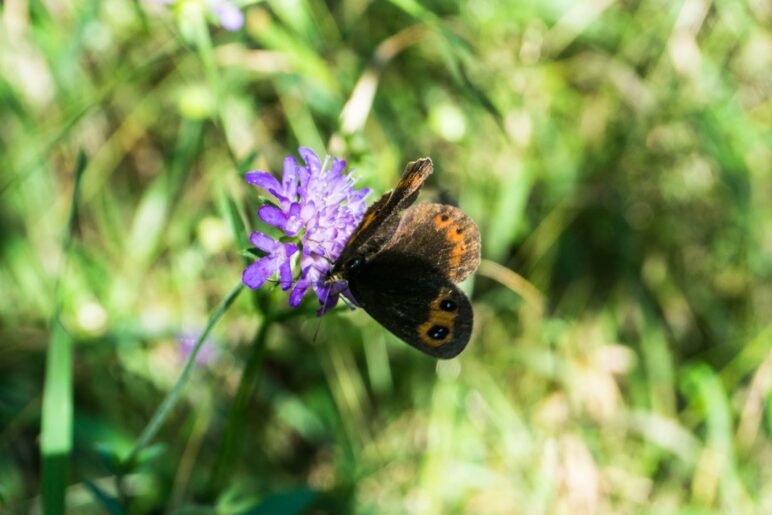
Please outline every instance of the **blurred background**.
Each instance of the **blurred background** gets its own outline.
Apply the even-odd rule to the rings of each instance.
[[[0,512],[100,513],[772,513],[772,236],[772,2],[768,0],[527,0],[506,2],[437,0],[105,1],[4,0],[0,10]],[[436,168],[421,198],[455,202],[481,226],[484,261],[465,288],[475,304],[475,333],[467,350],[455,361],[437,362],[391,336],[363,312],[341,308],[317,320],[313,300],[292,311],[279,287],[237,291],[233,303],[221,304],[240,282],[262,192],[242,181],[247,169],[281,172],[282,159],[301,145],[344,158],[376,196],[394,186],[406,162],[429,154]],[[174,406],[149,441],[137,440],[179,376],[194,344],[210,320],[215,323]]]

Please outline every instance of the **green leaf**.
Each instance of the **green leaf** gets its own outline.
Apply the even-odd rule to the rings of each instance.
[[[64,513],[65,491],[67,481],[69,458],[72,450],[73,418],[72,383],[72,339],[57,318],[53,324],[46,364],[46,370],[41,419],[41,450],[43,462],[42,493],[44,513]]]
[[[109,513],[113,515],[122,515],[125,513],[123,508],[117,500],[111,497],[92,481],[86,480],[84,482],[86,488],[92,495],[97,502]]]
[[[74,171],[74,184],[68,221],[62,244],[64,256],[60,274],[54,289],[56,300],[56,305],[51,324],[51,331],[46,359],[46,365],[41,417],[41,432],[40,443],[42,458],[42,493],[43,509],[45,513],[63,513],[65,506],[65,492],[67,481],[69,459],[73,443],[73,397],[72,358],[73,339],[60,322],[59,315],[61,304],[61,280],[66,276],[67,264],[76,220],[81,181],[88,160],[82,149],[78,154]]]
[[[305,511],[318,496],[317,492],[304,488],[287,491],[272,495],[264,500],[259,504],[243,512],[243,515],[274,515],[278,514],[287,515],[292,515],[304,513]]]
[[[121,461],[119,456],[112,448],[105,444],[100,443],[95,446],[96,452],[105,468],[110,472],[114,474],[119,474],[121,472]]]

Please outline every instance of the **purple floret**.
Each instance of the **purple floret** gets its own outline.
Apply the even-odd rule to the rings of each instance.
[[[355,180],[350,174],[343,174],[346,162],[333,157],[331,164],[327,158],[323,164],[312,150],[302,147],[298,150],[306,165],[300,165],[293,156],[285,157],[281,182],[267,172],[255,171],[245,174],[246,181],[265,190],[276,198],[278,205],[265,205],[259,209],[258,215],[264,222],[281,230],[294,243],[281,243],[259,232],[252,233],[251,243],[267,254],[244,271],[243,282],[251,288],[257,288],[278,271],[282,289],[286,291],[294,285],[289,298],[290,305],[297,308],[308,289],[313,289],[322,304],[319,314],[326,312],[336,304],[341,293],[354,301],[345,283],[324,285],[324,279],[367,209],[365,199],[370,190],[354,188]],[[293,255],[299,250],[300,254],[297,265],[297,278],[292,272]]]
[[[222,27],[227,30],[232,32],[241,29],[244,23],[244,16],[240,9],[231,2],[226,0],[210,0],[209,5],[212,12],[218,19]]]
[[[207,6],[210,12],[217,20],[222,27],[227,30],[232,32],[241,29],[244,24],[244,16],[240,9],[232,2],[228,0],[207,0]],[[158,4],[170,6],[177,4],[180,0],[148,0]]]

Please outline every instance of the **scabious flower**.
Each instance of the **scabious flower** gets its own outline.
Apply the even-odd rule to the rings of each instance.
[[[177,336],[178,351],[183,362],[189,358],[195,348],[195,345],[201,333],[191,332],[183,332]],[[197,366],[205,366],[210,365],[217,359],[217,346],[211,338],[207,338],[202,344],[196,357],[195,362]]]
[[[189,5],[193,2],[203,3],[210,14],[214,16],[222,27],[227,30],[232,32],[241,29],[244,23],[244,15],[234,3],[228,0],[152,0],[156,3],[164,5],[179,6],[186,3]]]
[[[263,205],[257,213],[264,222],[281,230],[285,234],[279,241],[261,232],[253,232],[249,240],[266,255],[246,268],[243,274],[243,282],[250,288],[259,288],[272,276],[278,272],[281,288],[286,291],[291,290],[288,301],[292,307],[297,307],[309,289],[313,289],[322,305],[318,314],[322,314],[334,306],[341,294],[355,302],[345,283],[324,284],[324,279],[367,209],[365,201],[369,188],[354,189],[355,179],[344,171],[346,162],[337,158],[326,159],[323,164],[310,148],[302,147],[298,151],[306,164],[301,166],[291,154],[284,159],[281,183],[270,173],[259,171],[248,172],[244,177],[247,182],[263,189],[277,199],[277,205]]]
[[[221,26],[225,29],[232,32],[241,29],[244,23],[244,16],[240,9],[231,2],[227,0],[208,0],[207,4],[210,10],[219,21]]]

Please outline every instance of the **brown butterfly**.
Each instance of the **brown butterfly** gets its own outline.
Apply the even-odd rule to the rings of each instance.
[[[413,206],[421,187],[433,170],[431,158],[423,158],[408,164],[402,178],[395,189],[385,194],[368,209],[358,227],[349,239],[326,279],[325,284],[345,281],[357,302],[377,321],[392,333],[419,350],[438,358],[453,358],[467,346],[473,328],[473,312],[469,300],[455,284],[463,280],[476,270],[480,261],[480,235],[476,224],[457,207],[441,204],[422,204]]]

